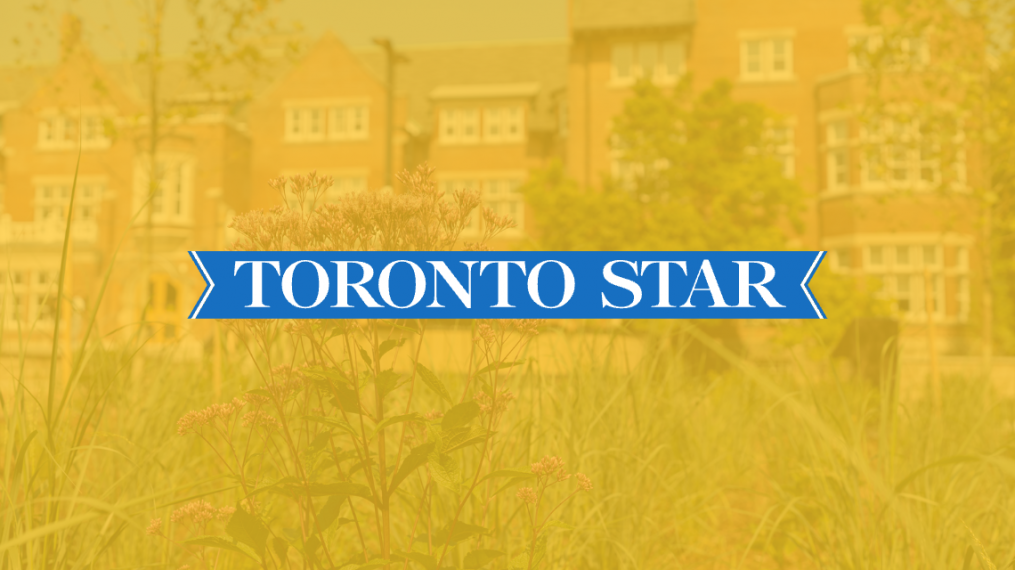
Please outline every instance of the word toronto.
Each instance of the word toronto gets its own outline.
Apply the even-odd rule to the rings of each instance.
[[[474,268],[478,265],[478,276],[483,277],[485,273],[495,273],[496,302],[491,308],[516,308],[510,301],[510,273],[513,266],[526,278],[527,295],[532,302],[545,309],[559,309],[573,299],[576,286],[575,274],[568,265],[556,259],[543,260],[527,270],[526,261],[459,261],[465,267],[466,285],[455,275],[444,261],[426,261],[432,268],[431,274],[412,261],[401,259],[390,262],[380,270],[376,285],[380,298],[389,308],[408,309],[422,302],[427,291],[432,291],[432,301],[425,307],[439,309],[446,308],[438,299],[439,282],[446,284],[463,307],[472,309]],[[279,261],[259,260],[235,261],[234,276],[238,276],[243,268],[249,265],[251,303],[244,308],[270,308],[264,302],[264,267],[272,268],[281,278],[281,291],[286,303],[300,309],[312,309],[324,303],[332,289],[332,279],[325,267],[313,260],[302,259],[289,264],[283,271]],[[612,260],[603,266],[602,275],[607,283],[628,292],[633,300],[623,305],[615,304],[608,299],[606,292],[601,293],[602,306],[617,309],[632,309],[643,301],[643,289],[636,280],[618,275],[614,267],[619,264],[629,266],[636,277],[644,277],[647,270],[655,266],[658,282],[658,301],[653,308],[676,308],[670,301],[671,285],[671,267],[679,268],[685,277],[689,275],[687,261],[644,261],[638,262],[627,260]],[[367,288],[375,273],[373,266],[363,261],[330,261],[334,266],[334,292],[332,309],[352,309],[350,293],[354,293],[364,307],[383,308]],[[751,309],[750,292],[754,288],[768,307],[783,307],[765,286],[775,278],[776,269],[765,261],[733,261],[738,267],[737,275],[738,307]],[[696,291],[709,294],[711,308],[729,308],[709,259],[703,259],[681,308],[694,308],[693,298]],[[316,287],[316,296],[310,304],[302,305],[296,298],[294,283],[297,268],[306,263],[315,270],[311,279]],[[544,302],[540,287],[540,277],[547,264],[554,264],[561,274],[559,302],[549,305]],[[399,264],[405,264],[411,273],[412,298],[405,304],[398,304],[392,297],[392,273]],[[750,282],[750,264],[756,264],[763,268],[764,274],[760,281]],[[350,280],[350,265],[356,265],[360,271],[359,280]],[[496,271],[486,272],[493,265]]]
[[[207,285],[190,318],[736,318],[825,318],[807,285],[825,252],[305,252],[190,252]]]

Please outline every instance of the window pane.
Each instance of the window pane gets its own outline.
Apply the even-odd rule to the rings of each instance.
[[[778,39],[772,41],[772,71],[776,73],[786,73],[788,70],[788,42],[785,40]]]
[[[631,77],[631,71],[633,56],[633,47],[629,44],[615,44],[612,49],[613,76],[617,79],[627,79]]]
[[[673,78],[683,75],[686,55],[685,54],[684,44],[680,42],[665,42],[663,45],[663,62],[666,76]]]
[[[658,44],[654,43],[641,43],[638,47],[639,69],[640,77],[652,79],[655,73],[656,64],[658,60]]]
[[[761,41],[747,41],[745,44],[745,59],[746,57],[745,69],[748,74],[759,74],[761,71]]]
[[[873,266],[879,266],[883,265],[883,248],[880,246],[870,246],[869,252],[870,264]]]

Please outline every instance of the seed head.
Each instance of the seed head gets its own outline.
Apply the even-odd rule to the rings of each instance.
[[[537,496],[534,490],[530,487],[524,487],[517,490],[516,497],[520,499],[527,504],[535,504],[537,501]]]
[[[531,465],[531,471],[539,478],[554,478],[558,482],[566,480],[571,476],[566,473],[564,461],[556,456],[545,456],[541,461]]]
[[[584,491],[590,491],[593,489],[593,485],[590,479],[585,475],[581,473],[576,473],[575,476],[577,480],[577,486],[579,490]]]

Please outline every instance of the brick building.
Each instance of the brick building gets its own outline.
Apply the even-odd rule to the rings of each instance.
[[[966,189],[976,181],[977,161],[962,148],[949,167],[911,148],[900,153],[859,117],[865,98],[865,71],[850,48],[877,35],[864,27],[859,2],[693,0],[570,0],[568,39],[560,41],[446,45],[399,48],[406,61],[397,64],[392,126],[394,171],[429,160],[443,189],[479,189],[487,206],[516,219],[520,228],[497,245],[508,247],[531,229],[519,188],[531,170],[561,159],[572,178],[592,190],[625,167],[610,143],[610,127],[639,78],[649,78],[665,89],[690,73],[699,92],[721,77],[733,81],[735,98],[759,102],[782,115],[780,155],[786,175],[798,181],[808,196],[805,228],[796,243],[801,248],[830,249],[829,269],[878,278],[899,317],[917,334],[927,317],[925,292],[931,291],[934,318],[952,339],[959,338],[974,311],[976,272],[974,208]],[[163,175],[154,199],[121,246],[116,272],[103,306],[104,331],[144,320],[165,323],[152,331],[159,340],[181,336],[180,322],[202,286],[183,252],[223,246],[227,219],[236,213],[279,203],[266,181],[272,177],[313,170],[336,177],[325,199],[386,185],[386,59],[379,49],[351,50],[330,33],[308,45],[296,61],[273,61],[260,77],[226,76],[229,89],[213,94],[187,77],[183,64],[168,65],[162,76],[165,104],[179,107],[156,162]],[[148,77],[138,66],[97,62],[84,47],[68,39],[62,62],[48,68],[0,70],[0,190],[0,239],[11,265],[4,268],[8,323],[16,317],[44,329],[56,306],[51,301],[62,236],[60,226],[77,157],[75,140],[82,139],[72,287],[76,315],[83,315],[129,222],[145,198],[151,162],[146,149]],[[947,194],[927,191],[946,177],[953,191]]]

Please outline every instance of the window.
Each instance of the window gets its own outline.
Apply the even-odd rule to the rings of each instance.
[[[521,107],[495,107],[483,109],[483,141],[492,143],[520,141],[524,139],[523,132],[523,111]]]
[[[963,282],[967,277],[969,268],[958,265],[946,269],[943,260],[944,247],[938,244],[917,243],[897,244],[871,244],[864,248],[863,270],[865,274],[881,279],[882,287],[879,295],[890,301],[895,311],[909,320],[926,321],[928,308],[927,293],[931,294],[931,311],[936,321],[946,318],[945,299],[945,275],[949,274],[958,276],[956,293],[959,308],[954,318],[965,320],[969,315],[962,310]],[[958,247],[957,252],[965,249]]]
[[[514,174],[485,174],[459,177],[455,176],[441,180],[439,188],[445,195],[445,199],[450,199],[454,192],[462,190],[480,192],[482,207],[490,208],[495,214],[508,217],[515,222],[515,227],[505,231],[502,236],[522,235],[524,227],[524,197],[519,191],[523,176]],[[482,229],[481,213],[477,210],[472,214],[468,225],[463,232],[464,235],[477,235]]]
[[[522,196],[518,191],[521,181],[518,179],[504,178],[487,179],[484,184],[482,196],[484,204],[500,216],[506,216],[515,222],[515,227],[505,231],[503,235],[514,235],[522,233],[524,226],[524,201]]]
[[[786,178],[794,178],[795,174],[795,144],[794,127],[786,125],[774,126],[768,130],[768,137],[771,143],[776,158],[780,163],[783,174]]]
[[[0,303],[4,304],[6,313],[2,317],[9,321],[14,321],[26,318],[25,311],[26,306],[25,301],[29,289],[28,284],[27,272],[20,270],[13,270],[6,273],[0,272],[0,278],[2,278],[2,282],[0,282],[0,293],[3,299]]]
[[[614,83],[628,83],[633,81],[634,77],[633,67],[634,49],[631,44],[615,44],[612,48],[612,55],[611,78]]]
[[[47,112],[40,117],[38,129],[38,146],[42,149],[70,149],[77,148],[79,141],[83,149],[107,148],[111,142],[107,126],[107,118],[100,114],[94,113],[82,114],[81,116]]]
[[[151,208],[152,222],[159,224],[190,224],[192,220],[193,172],[193,163],[190,158],[181,156],[166,156],[157,161],[156,185],[153,189],[149,176],[147,161],[140,161],[136,169],[135,198],[138,204],[142,204],[151,196],[147,206]]]
[[[439,139],[442,144],[474,144],[479,142],[479,110],[474,108],[460,108],[456,109],[441,109],[439,116]]]
[[[830,256],[832,264],[832,269],[837,272],[848,272],[852,270],[852,262],[850,248],[839,248],[832,251]]]
[[[848,61],[849,69],[856,71],[863,70],[880,69],[888,71],[897,71],[925,67],[929,62],[929,51],[926,43],[921,37],[912,35],[908,36],[899,35],[886,41],[883,33],[876,28],[856,30],[848,33],[849,50]]]
[[[793,55],[794,42],[790,33],[784,33],[768,37],[764,34],[749,33],[742,38],[740,50],[741,58],[741,79],[747,81],[791,80],[794,76],[793,63],[794,59]]]
[[[470,177],[455,178],[441,179],[439,189],[445,195],[445,199],[450,200],[456,191],[481,192],[481,179]],[[473,211],[467,224],[463,231],[463,236],[471,236],[478,235],[481,225],[481,215],[478,208]]]
[[[329,112],[328,138],[335,140],[341,140],[366,139],[368,135],[368,107],[360,105],[332,107]]]
[[[334,176],[332,186],[326,189],[324,198],[327,203],[337,203],[341,197],[366,191],[367,183],[366,178],[362,176],[347,176]]]
[[[37,181],[34,190],[34,220],[44,225],[51,225],[53,231],[61,231],[66,222],[66,210],[69,204],[73,179],[69,178]],[[106,190],[106,182],[83,179],[79,179],[75,203],[74,226],[75,232],[97,232],[97,220],[100,203]]]
[[[864,149],[861,167],[863,185],[869,188],[891,187],[896,188],[929,189],[942,183],[942,147],[942,141],[950,138],[932,130],[913,118],[874,118],[863,125],[862,134]],[[954,159],[952,166],[953,177],[951,182],[961,188],[963,183],[958,175],[959,161]],[[960,146],[954,154],[962,154]]]
[[[683,41],[665,41],[663,42],[641,42],[636,44],[624,43],[614,44],[612,48],[611,83],[618,85],[628,85],[640,78],[646,78],[658,84],[673,84],[686,72],[686,47]]]
[[[844,120],[830,122],[826,127],[826,187],[828,191],[845,190],[849,185],[849,149],[848,122]]]
[[[290,104],[285,108],[284,140],[288,142],[315,142],[327,140],[361,140],[368,138],[369,122],[369,110],[367,106],[359,104],[351,105],[339,105],[324,103],[314,104]]]
[[[179,324],[183,318],[179,302],[180,286],[178,282],[168,275],[161,273],[156,273],[149,276],[148,289],[148,300],[144,315],[145,329],[152,342],[167,342],[178,338]]]
[[[324,109],[317,107],[312,108],[298,107],[286,108],[285,140],[292,142],[319,141],[324,139],[325,130],[324,121]]]

